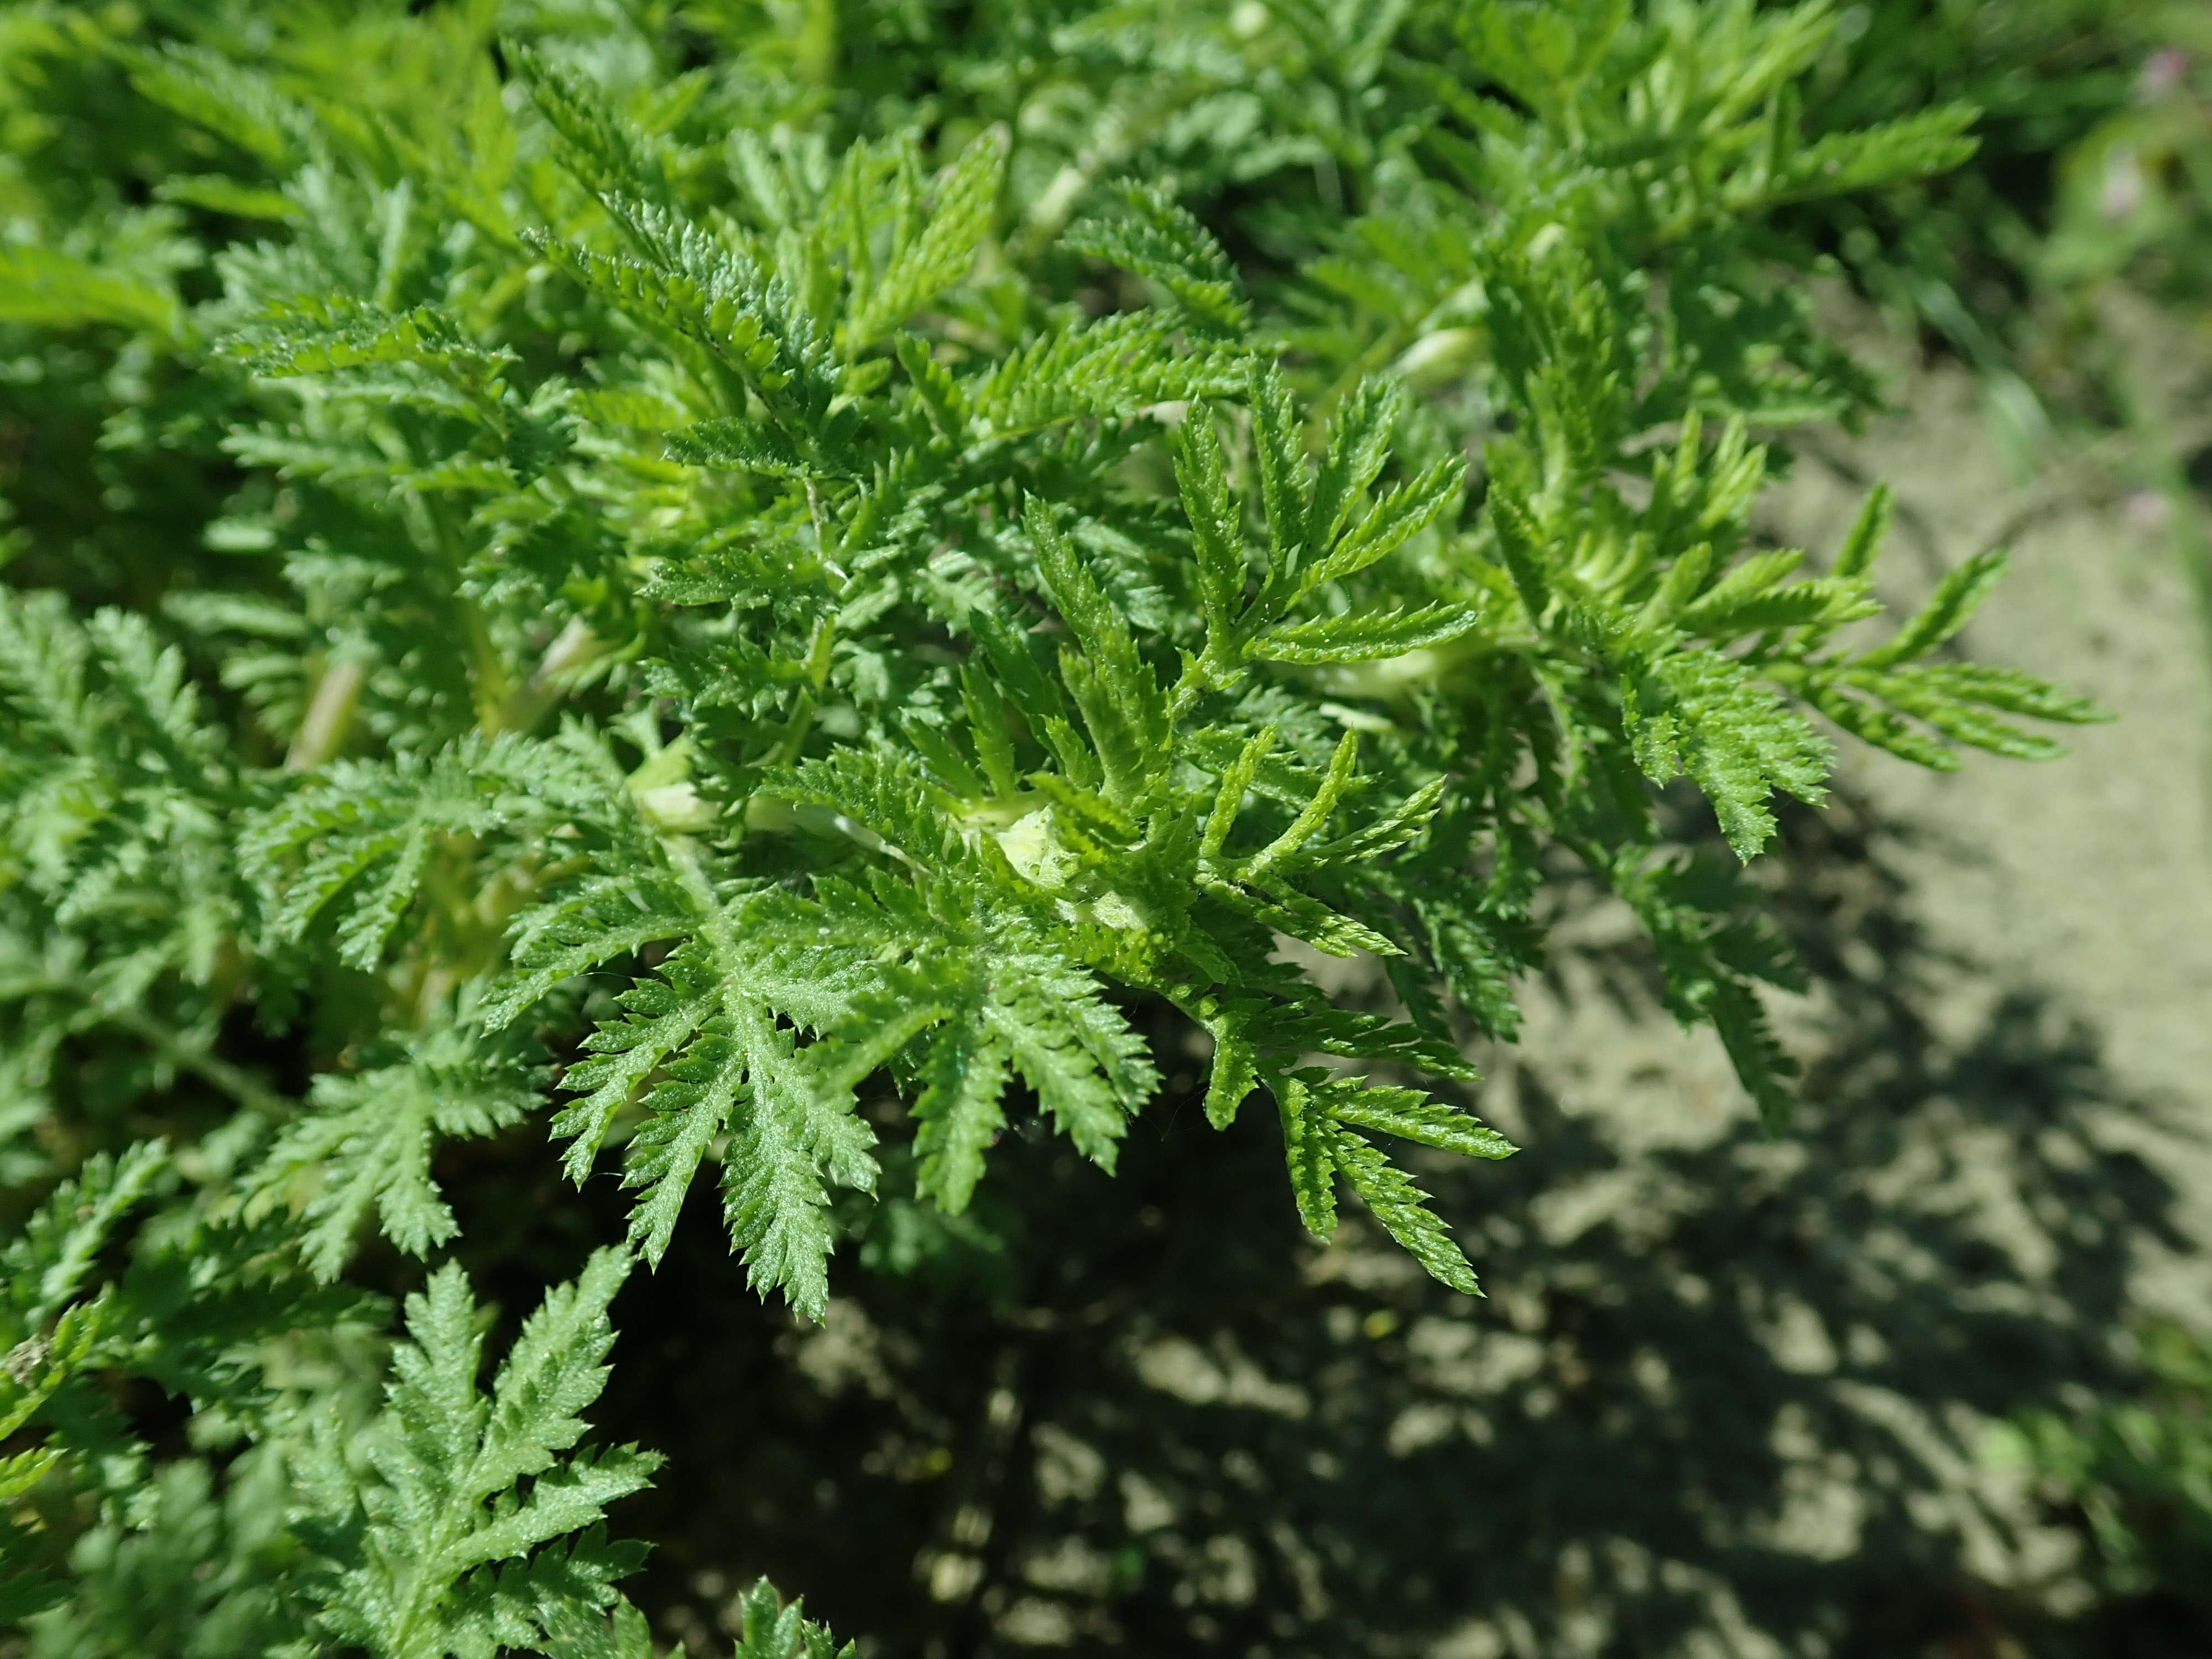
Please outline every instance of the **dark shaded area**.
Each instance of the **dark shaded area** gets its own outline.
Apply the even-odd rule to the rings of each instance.
[[[2011,1519],[1978,1499],[1981,1419],[2120,1380],[2106,1344],[2129,1316],[2125,1277],[2141,1240],[2178,1243],[2161,1177],[2099,1137],[2098,1121],[2151,1109],[2118,1099],[2086,1032],[2024,982],[2001,994],[1974,1030],[1946,1039],[1924,1013],[1968,964],[1939,958],[1917,933],[1861,817],[1840,805],[1792,822],[1774,902],[1832,996],[1832,1017],[1796,1133],[1774,1142],[1723,1101],[1709,1143],[1632,1154],[1602,1116],[1563,1108],[1552,1053],[1498,1067],[1486,1090],[1513,1091],[1528,1149],[1503,1165],[1423,1164],[1443,1212],[1461,1222],[1491,1297],[1470,1303],[1434,1285],[1358,1218],[1325,1253],[1297,1231],[1264,1104],[1216,1135],[1186,1095],[1162,1099],[1109,1180],[1044,1137],[1010,1134],[988,1178],[1010,1257],[994,1290],[987,1257],[908,1239],[910,1274],[844,1270],[827,1325],[807,1328],[749,1292],[702,1188],[665,1262],[617,1304],[621,1362],[599,1419],[605,1434],[672,1454],[659,1485],[619,1518],[657,1548],[635,1590],[665,1634],[719,1654],[718,1607],[763,1571],[876,1657],[1014,1653],[1658,1655],[1753,1626],[1795,1650],[1846,1655],[2194,1654],[2212,1650],[2200,1616],[2138,1601],[2063,1626],[1978,1581],[1973,1547],[2009,1548]],[[535,1300],[534,1268],[620,1226],[611,1176],[583,1207],[557,1195],[550,1155],[543,1189],[488,1169],[463,1234],[512,1309]],[[1642,1017],[1658,1018],[1642,960],[1594,947],[1581,963]]]

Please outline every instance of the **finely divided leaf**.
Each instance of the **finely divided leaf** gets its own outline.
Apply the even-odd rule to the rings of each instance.
[[[485,1396],[477,1382],[482,1345],[475,1302],[458,1265],[445,1267],[405,1305],[410,1340],[396,1350],[386,1407],[358,1439],[360,1466],[336,1442],[336,1419],[325,1422],[310,1458],[308,1492],[328,1505],[307,1530],[328,1562],[319,1623],[324,1634],[392,1659],[427,1659],[493,1651],[488,1617],[527,1617],[531,1626],[501,1640],[538,1648],[547,1633],[601,1620],[615,1599],[607,1580],[636,1561],[587,1534],[532,1575],[503,1578],[484,1571],[495,1563],[527,1563],[536,1550],[597,1523],[608,1504],[644,1487],[659,1459],[630,1449],[575,1452],[587,1428],[580,1414],[603,1391],[612,1334],[605,1314],[631,1263],[624,1251],[599,1250],[574,1283],[555,1287],[526,1325]]]
[[[968,272],[997,210],[1008,147],[1006,132],[994,126],[972,140],[939,187],[934,206],[921,233],[899,249],[843,325],[855,346],[866,343],[924,307]]]
[[[303,1255],[319,1279],[334,1279],[356,1248],[361,1224],[374,1211],[393,1243],[418,1257],[453,1236],[457,1225],[431,1175],[431,1159],[441,1138],[486,1135],[522,1121],[538,1104],[532,1072],[509,1058],[478,1051],[465,1031],[449,1028],[430,1032],[405,1057],[355,1075],[329,1072],[317,1078],[310,1093],[311,1110],[283,1130],[253,1179],[258,1190],[272,1195],[305,1188]]]
[[[1327,1113],[1340,1122],[1384,1132],[1446,1152],[1493,1160],[1510,1156],[1517,1148],[1505,1137],[1472,1117],[1416,1090],[1334,1082],[1320,1091]]]
[[[1427,1206],[1427,1195],[1377,1148],[1358,1134],[1341,1128],[1332,1133],[1330,1149],[1334,1164],[1378,1221],[1436,1279],[1466,1295],[1480,1295],[1479,1283],[1466,1257],[1447,1228]]]
[[[1991,592],[2004,570],[2009,555],[1999,548],[1977,554],[1946,575],[1928,603],[1887,643],[1857,659],[1861,668],[1878,668],[1908,662],[1928,654],[1959,631]]]
[[[1087,219],[1070,228],[1061,245],[1157,282],[1197,323],[1225,334],[1239,335],[1249,326],[1250,314],[1237,271],[1214,238],[1162,187],[1127,181],[1115,192],[1123,213],[1115,217]]]
[[[1308,665],[1368,661],[1387,659],[1459,638],[1480,624],[1481,612],[1467,606],[1440,601],[1408,608],[1401,605],[1280,624],[1256,636],[1244,647],[1248,657]]]

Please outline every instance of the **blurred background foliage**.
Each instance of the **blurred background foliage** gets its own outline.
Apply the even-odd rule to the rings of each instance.
[[[2055,463],[2086,470],[2092,486],[2137,491],[2131,514],[2164,532],[2212,618],[2212,550],[2201,501],[2212,476],[2212,431],[2200,384],[2146,368],[2137,326],[2146,301],[2201,356],[2212,346],[2212,9],[2190,0],[1889,0],[1849,9],[1850,51],[1832,58],[1815,118],[1841,127],[1953,97],[1980,108],[1980,150],[1972,165],[1944,176],[1821,210],[1827,240],[1858,288],[1881,305],[1893,325],[1972,365],[1994,432],[2021,478]]]
[[[770,1569],[844,1631],[950,1656],[1010,1650],[1512,1654],[2199,1654],[2212,1650],[2212,1346],[2182,1325],[2124,1329],[2130,1239],[2172,1234],[2173,1195],[2149,1165],[2099,1146],[2082,1114],[2114,1091],[2090,1036],[2033,998],[2003,1001],[1966,1034],[1931,1032],[1921,1003],[1943,972],[1848,801],[1792,832],[1810,844],[1776,900],[1801,947],[1842,987],[1798,1142],[1778,1147],[1741,1124],[1695,1147],[1639,1156],[1557,1106],[1540,1076],[1492,1062],[1535,1134],[1507,1182],[1480,1169],[1425,1171],[1520,1265],[1478,1316],[1357,1239],[1302,1269],[1284,1215],[1220,1213],[1273,1188],[1238,1168],[1273,1151],[1172,1120],[1107,1193],[1079,1174],[1004,1185],[957,1231],[919,1211],[887,1212],[827,1325],[806,1329],[753,1300],[713,1240],[627,1294],[611,1437],[687,1442],[687,1455],[629,1516],[659,1547],[640,1599],[702,1644],[737,1587]],[[380,143],[379,96],[439,77],[440,29],[602,43],[594,68],[641,88],[687,69],[643,114],[687,137],[827,118],[848,135],[921,125],[945,155],[998,119],[1018,131],[1008,234],[1042,246],[1095,181],[1131,170],[1165,179],[1293,312],[1294,278],[1349,237],[1402,256],[1395,88],[1426,82],[1457,48],[1399,0],[567,0],[417,7],[337,0],[9,0],[0,24],[0,554],[9,583],[145,608],[257,548],[228,538],[244,475],[218,444],[234,386],[180,349],[168,292],[213,294],[202,249],[297,210],[236,180],[288,142],[279,125],[213,131],[169,118],[146,48],[178,41],[247,55],[311,87],[355,64],[363,146]],[[2167,538],[2212,614],[2212,423],[2202,361],[2143,363],[2141,318],[2212,357],[2212,9],[2192,0],[1879,0],[1845,6],[1804,106],[1810,129],[1841,131],[1960,100],[1982,109],[1975,159],[1940,179],[1797,210],[1773,257],[1816,264],[1926,354],[1961,359],[2016,470],[2066,469]],[[523,1306],[588,1221],[538,1199],[558,1180],[543,1146],[510,1137],[448,1172],[472,1273]],[[1923,1168],[1973,1146],[2065,1261],[2057,1297],[2039,1297]],[[2003,1521],[1939,1511],[2005,1478],[2034,1482],[2046,1518],[2086,1541],[2042,1595],[1984,1571]],[[1659,1018],[1646,974],[1596,939],[1562,974],[1583,991]],[[1455,340],[1385,324],[1347,353],[1446,381]],[[143,1061],[88,1055],[85,1097],[138,1098]],[[144,278],[87,294],[43,249]],[[1545,1193],[1611,1194],[1577,1226],[1545,1210]],[[15,1095],[0,1078],[0,1162],[29,1156],[9,1138]],[[1944,1439],[1954,1408],[2008,1432]],[[1025,1212],[1024,1191],[1080,1200]]]

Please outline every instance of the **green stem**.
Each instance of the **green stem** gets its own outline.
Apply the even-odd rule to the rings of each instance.
[[[223,1060],[188,1047],[163,1025],[134,1009],[104,1012],[103,1021],[143,1040],[173,1066],[193,1074],[224,1091],[244,1106],[276,1118],[289,1116],[295,1109],[294,1103],[271,1091],[249,1073]]]
[[[334,757],[345,741],[365,684],[366,666],[357,660],[345,659],[327,664],[317,683],[315,690],[285,757],[284,770],[295,773],[316,769]]]
[[[486,730],[490,733],[510,732],[526,733],[534,729],[558,702],[563,693],[562,677],[604,655],[609,647],[595,636],[585,617],[573,617],[549,647],[528,680],[515,689]]]

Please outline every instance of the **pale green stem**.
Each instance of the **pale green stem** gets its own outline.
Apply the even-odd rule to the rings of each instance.
[[[365,683],[367,667],[358,660],[344,659],[326,665],[287,754],[283,769],[295,773],[313,770],[332,759],[344,743]]]

